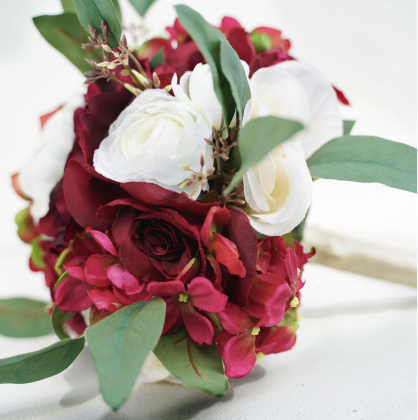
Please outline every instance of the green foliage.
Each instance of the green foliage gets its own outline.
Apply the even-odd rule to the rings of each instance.
[[[154,2],[156,0],[129,0],[130,2],[141,16],[144,17],[144,16],[148,9]]]
[[[213,79],[214,89],[221,105],[227,127],[234,116],[236,109],[241,120],[243,109],[250,98],[250,90],[245,72],[237,54],[228,43],[224,35],[218,30],[209,25],[200,14],[187,6],[178,4],[175,8],[180,21],[191,37],[196,43],[206,62],[210,65]]]
[[[42,239],[42,235],[40,235],[31,241],[31,242],[32,249],[31,260],[34,266],[39,269],[42,270],[46,268],[46,264],[44,260],[45,252],[40,246],[39,243]]]
[[[18,337],[18,338],[43,336],[52,333],[52,329],[50,324],[48,310],[48,304],[44,302],[23,298],[13,298],[9,299],[0,300],[0,334],[10,337]]]
[[[53,329],[56,334],[61,340],[69,338],[69,336],[63,329],[64,324],[74,316],[76,314],[73,312],[67,312],[63,311],[56,306],[55,306],[52,313],[51,317],[51,321]]]
[[[259,54],[268,50],[272,48],[272,42],[270,38],[267,34],[256,32],[258,31],[252,31],[250,34],[250,39],[252,43],[253,44],[257,54]]]
[[[294,135],[294,134],[303,129],[303,125],[295,121],[270,116],[268,117],[257,118],[248,122],[242,129],[239,135],[238,142],[238,147],[242,163],[242,167],[236,174],[229,185],[224,192],[224,194],[229,194],[240,180],[247,170],[259,162],[273,149]]]
[[[406,191],[417,192],[417,150],[405,144],[370,136],[355,136],[345,135],[345,136],[331,140],[314,153],[307,161],[312,177],[368,183],[375,182]]]
[[[81,352],[85,344],[85,338],[82,336],[75,339],[69,339],[63,340],[43,349],[37,351],[0,360],[0,383],[8,383],[23,384],[38,381],[55,375],[68,368]]]
[[[108,29],[108,33],[109,45],[112,47],[118,47],[122,32],[121,22],[118,16],[117,10],[112,0],[74,0],[75,9],[79,20],[84,29],[89,32],[88,26],[91,25],[101,33],[101,21],[104,20]]]
[[[181,328],[176,334],[165,336],[160,339],[154,351],[155,355],[169,372],[186,386],[199,389],[210,395],[217,397],[222,397],[230,386],[224,372],[221,356],[217,353],[215,344],[210,346],[205,344],[199,346],[188,337],[184,328]],[[196,373],[195,368],[199,371],[199,375]],[[178,341],[184,338],[184,340]]]
[[[343,123],[343,134],[346,135],[350,134],[351,131],[355,123],[355,121],[351,120],[344,120]]]
[[[62,6],[65,13],[76,13],[76,12],[73,0],[61,0]]]
[[[89,42],[86,34],[77,17],[74,13],[64,13],[64,14],[53,16],[40,16],[33,18],[35,25],[43,37],[55,48],[59,51],[81,71],[85,72],[93,69],[92,68],[84,59],[92,59],[96,61],[101,61],[102,57],[99,51],[94,49],[89,51],[81,49],[81,44]]]
[[[163,50],[163,48],[161,48],[152,58],[149,63],[150,65],[151,70],[153,70],[159,66],[163,64],[165,64],[165,60]]]
[[[165,304],[163,300],[158,298],[154,298],[147,302],[138,302],[122,308],[113,314],[88,328],[86,334],[89,346],[99,378],[101,391],[104,401],[114,410],[118,409],[129,396],[146,359],[157,343],[162,331],[165,317]]]

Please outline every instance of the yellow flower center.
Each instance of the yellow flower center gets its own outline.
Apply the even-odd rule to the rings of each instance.
[[[178,299],[180,302],[187,303],[189,299],[189,295],[185,293],[180,293],[178,297]]]
[[[293,308],[297,307],[299,303],[299,301],[297,297],[295,296],[290,303],[290,306]]]
[[[259,334],[260,330],[260,328],[258,327],[253,327],[252,332],[251,330],[251,335],[257,336]]]

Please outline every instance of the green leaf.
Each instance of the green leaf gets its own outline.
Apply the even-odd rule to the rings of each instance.
[[[149,63],[151,70],[153,70],[159,66],[163,64],[165,64],[165,60],[163,50],[165,49],[161,48],[152,58]]]
[[[54,286],[54,291],[56,291],[58,287],[59,284],[66,279],[70,277],[71,277],[66,270],[61,275],[56,282]]]
[[[55,48],[59,51],[81,71],[84,72],[92,70],[92,67],[86,63],[85,58],[92,59],[96,61],[101,61],[102,57],[98,50],[92,50],[88,51],[81,48],[81,44],[89,42],[87,36],[76,15],[72,13],[65,13],[61,15],[51,16],[40,16],[33,18],[35,25],[43,37]]]
[[[253,119],[242,128],[238,138],[238,147],[242,163],[242,167],[236,174],[228,187],[224,190],[223,194],[229,194],[240,180],[247,170],[262,160],[269,152],[282,143],[287,140],[299,131],[303,129],[303,125],[299,122],[270,116]]]
[[[185,329],[181,328],[176,334],[163,336],[154,350],[155,355],[169,372],[186,386],[199,389],[210,395],[217,397],[223,397],[229,386],[228,381],[225,375],[221,356],[217,353],[215,344],[210,346],[205,344],[199,346],[189,338],[179,341],[187,336]],[[198,376],[192,366],[188,367],[191,362],[189,355],[191,355],[196,366],[203,377]]]
[[[368,183],[372,182],[379,183],[395,188],[417,193],[417,149],[408,145],[376,137],[364,136],[355,136],[345,135],[345,136],[331,140],[314,153],[307,161],[312,177]]]
[[[77,15],[80,23],[89,34],[89,25],[93,26],[101,35],[101,21],[104,20],[107,26],[109,43],[111,47],[118,47],[122,32],[121,24],[115,7],[112,0],[74,0]]]
[[[88,328],[86,333],[87,339],[99,378],[101,391],[104,400],[114,410],[118,409],[129,396],[146,359],[157,343],[162,331],[165,315],[165,304],[163,300],[158,298],[154,298],[147,302],[138,302],[122,308],[113,314]]]
[[[63,311],[56,306],[55,306],[52,313],[51,317],[51,321],[53,329],[56,334],[61,340],[69,338],[69,336],[63,329],[64,324],[74,316],[76,314],[73,312],[67,312]]]
[[[85,344],[85,338],[82,336],[75,339],[68,339],[57,342],[50,346],[40,350],[0,360],[0,383],[8,383],[21,384],[35,382],[55,375],[68,368],[81,352]]]
[[[31,241],[32,250],[31,259],[31,260],[34,266],[41,270],[45,269],[47,266],[44,260],[45,252],[40,246],[39,243],[42,239],[42,235],[40,235]]]
[[[10,337],[18,337],[18,338],[43,336],[52,333],[48,310],[48,304],[44,302],[23,298],[13,298],[9,299],[0,300],[0,334]]]
[[[76,13],[74,4],[73,0],[61,0],[62,6],[65,13]]]
[[[260,33],[254,30],[250,34],[250,39],[255,49],[257,54],[259,54],[268,50],[272,48],[272,43],[271,39],[268,35],[264,33]]]
[[[221,105],[227,127],[234,116],[236,109],[241,120],[244,108],[251,95],[249,85],[243,67],[235,50],[231,47],[222,33],[207,23],[201,15],[189,7],[184,5],[177,5],[175,8],[180,21],[186,30],[197,45],[205,60],[210,66],[213,79],[214,89]]]
[[[300,243],[303,238],[303,234],[306,221],[307,218],[309,213],[309,208],[305,216],[305,217],[299,225],[292,230],[291,235],[294,240]]]
[[[144,16],[148,9],[152,4],[156,0],[129,0],[130,2],[141,16],[144,17]]]
[[[356,121],[350,120],[344,120],[343,123],[343,134],[346,135],[350,134],[351,131]]]

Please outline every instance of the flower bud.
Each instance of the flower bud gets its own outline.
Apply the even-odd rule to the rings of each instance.
[[[186,164],[180,164],[180,165],[184,170],[189,171],[190,171],[190,169],[188,165]]]
[[[111,53],[112,51],[112,49],[107,45],[102,44],[103,51],[104,49],[106,52]]]
[[[128,50],[131,52],[133,52],[135,49],[135,44],[133,43],[129,46]]]

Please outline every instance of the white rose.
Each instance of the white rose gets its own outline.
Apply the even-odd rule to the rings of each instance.
[[[305,159],[329,140],[342,135],[342,122],[335,93],[330,85],[317,70],[305,64],[295,61],[288,61],[271,67],[258,70],[250,80],[251,98],[245,108],[243,124],[254,118],[266,116],[275,116],[299,121],[304,124],[305,129],[269,153],[261,162],[250,169],[244,176],[244,195],[251,209],[249,216],[252,226],[262,234],[271,235],[281,235],[289,232],[303,220],[311,203],[312,181]],[[255,142],[263,139],[254,139]]]
[[[77,108],[84,106],[84,96],[80,94],[76,96],[49,118],[43,128],[41,136],[41,146],[36,152],[27,162],[19,174],[18,181],[23,193],[33,200],[30,210],[36,224],[41,218],[47,214],[49,207],[50,195],[53,189],[61,179],[63,175],[66,162],[69,154],[72,149],[75,137],[74,130],[74,113]]]
[[[110,127],[108,137],[103,140],[99,148],[95,151],[93,163],[97,172],[112,180],[123,183],[134,181],[142,181],[156,183],[165,188],[179,192],[193,190],[194,186],[181,190],[180,185],[191,176],[191,172],[185,169],[180,165],[187,165],[191,170],[199,172],[201,168],[200,161],[203,155],[205,163],[203,173],[213,166],[212,152],[211,148],[204,139],[211,139],[212,117],[208,109],[203,105],[197,110],[186,103],[169,95],[166,91],[159,89],[150,89],[143,92],[124,110]],[[199,187],[194,197],[198,196],[201,188]]]
[[[222,108],[214,90],[213,84],[213,80],[210,67],[208,64],[204,64],[198,63],[192,71],[189,71],[183,74],[178,84],[177,75],[174,75],[172,82],[172,86],[173,92],[176,97],[184,102],[189,104],[199,110],[202,105],[209,107],[209,109],[213,118],[213,125],[218,131],[220,128],[222,113]],[[249,67],[247,63],[241,60],[241,63],[248,79],[249,71]],[[235,119],[233,118],[231,122],[231,126],[235,126]]]

